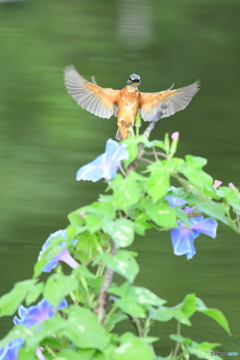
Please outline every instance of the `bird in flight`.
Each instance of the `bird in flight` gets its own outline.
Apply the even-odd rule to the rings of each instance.
[[[99,117],[108,119],[114,114],[117,118],[117,122],[118,130],[116,136],[117,140],[125,140],[130,132],[130,129],[134,124],[138,112],[140,112],[141,118],[145,121],[151,121],[157,117],[161,118],[168,117],[181,110],[185,109],[193,97],[199,89],[200,84],[199,80],[188,86],[173,90],[169,90],[152,93],[144,93],[139,91],[138,87],[141,83],[141,79],[139,75],[135,74],[131,74],[127,81],[127,85],[121,90],[116,90],[109,88],[103,88],[94,83],[89,82],[78,73],[72,64],[64,69],[64,78],[66,87],[68,92],[77,102],[82,108]]]

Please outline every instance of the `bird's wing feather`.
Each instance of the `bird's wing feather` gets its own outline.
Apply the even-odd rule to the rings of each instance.
[[[77,102],[82,108],[97,116],[101,118],[110,118],[116,111],[117,103],[119,92],[118,90],[103,88],[86,80],[78,73],[73,65],[69,65],[64,70],[64,78],[66,87],[68,92]]]
[[[174,90],[169,90],[156,93],[141,93],[140,104],[140,108],[141,116],[144,121],[151,121],[158,115],[163,118],[164,117],[168,117],[172,115],[176,112],[184,109],[188,105],[192,98],[197,92],[199,89],[200,81],[196,81],[196,82],[188,86]]]

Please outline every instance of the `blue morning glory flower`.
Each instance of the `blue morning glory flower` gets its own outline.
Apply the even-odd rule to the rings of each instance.
[[[0,360],[17,360],[19,351],[23,344],[23,341],[24,340],[16,338],[18,339],[15,339],[9,343],[3,348],[0,349]]]
[[[200,234],[204,234],[214,238],[216,237],[216,232],[218,224],[215,219],[209,218],[205,218],[202,216],[196,216],[189,219],[190,226],[189,227],[180,220],[178,222],[179,228],[172,228],[170,231],[170,235],[173,248],[175,255],[186,255],[187,259],[191,259],[196,253],[196,250],[194,245],[194,241]],[[177,206],[181,206],[187,203],[180,198],[176,198],[166,197],[171,207]],[[182,211],[187,214],[192,213],[195,209],[192,207],[185,207]]]
[[[27,308],[26,308],[22,305],[19,306],[18,311],[19,319],[16,315],[13,320],[14,324],[17,325],[21,324],[27,327],[30,327],[36,324],[44,321],[54,316],[55,313],[55,309],[53,305],[43,298],[37,305],[31,306]],[[59,310],[67,307],[67,302],[64,298],[59,305],[57,309]]]
[[[51,258],[43,268],[42,271],[45,272],[51,272],[53,268],[57,266],[59,261],[62,261],[68,264],[71,268],[75,269],[76,268],[80,266],[70,254],[68,250],[65,246],[67,242],[62,242],[57,245],[63,249],[56,255]],[[45,251],[49,246],[51,242],[51,240],[55,237],[61,237],[67,240],[67,235],[66,230],[58,230],[49,236],[45,243],[43,244],[42,249],[39,254],[38,260],[42,260],[41,259]]]
[[[166,199],[171,207],[180,206],[187,204],[188,203],[184,200],[180,198],[172,196],[166,196]]]
[[[107,180],[113,179],[116,175],[118,169],[119,169],[122,160],[127,160],[129,156],[128,152],[125,144],[120,144],[110,138],[106,143],[105,152],[97,157],[96,159],[89,163],[81,167],[77,172],[76,176],[76,180],[86,180],[94,182],[98,181],[102,178],[105,178]]]

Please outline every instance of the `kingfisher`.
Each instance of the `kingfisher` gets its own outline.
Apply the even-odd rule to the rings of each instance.
[[[68,92],[77,102],[82,108],[99,117],[108,119],[113,115],[117,117],[117,122],[118,130],[116,136],[118,140],[125,140],[130,132],[130,128],[134,125],[138,112],[140,112],[141,118],[145,121],[151,121],[157,117],[160,118],[168,117],[185,108],[199,89],[200,84],[199,80],[192,84],[178,89],[170,89],[160,92],[148,93],[140,92],[138,88],[141,83],[141,77],[134,73],[129,76],[126,86],[121,90],[116,90],[109,88],[103,88],[94,83],[90,82],[85,79],[78,73],[73,65],[69,65],[64,70],[64,78],[66,87]]]

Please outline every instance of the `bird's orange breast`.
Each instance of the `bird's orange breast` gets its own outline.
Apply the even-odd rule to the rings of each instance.
[[[137,89],[131,90],[129,86],[126,86],[125,88],[120,91],[119,97],[118,108],[117,117],[118,121],[123,120],[128,123],[129,122],[134,122],[136,118],[138,111],[139,105],[140,93]]]
[[[140,99],[140,93],[137,88],[129,87],[131,86],[126,86],[125,88],[120,91],[118,101],[117,122],[118,126],[122,139],[126,139],[129,132],[129,127],[133,127],[138,112]]]

